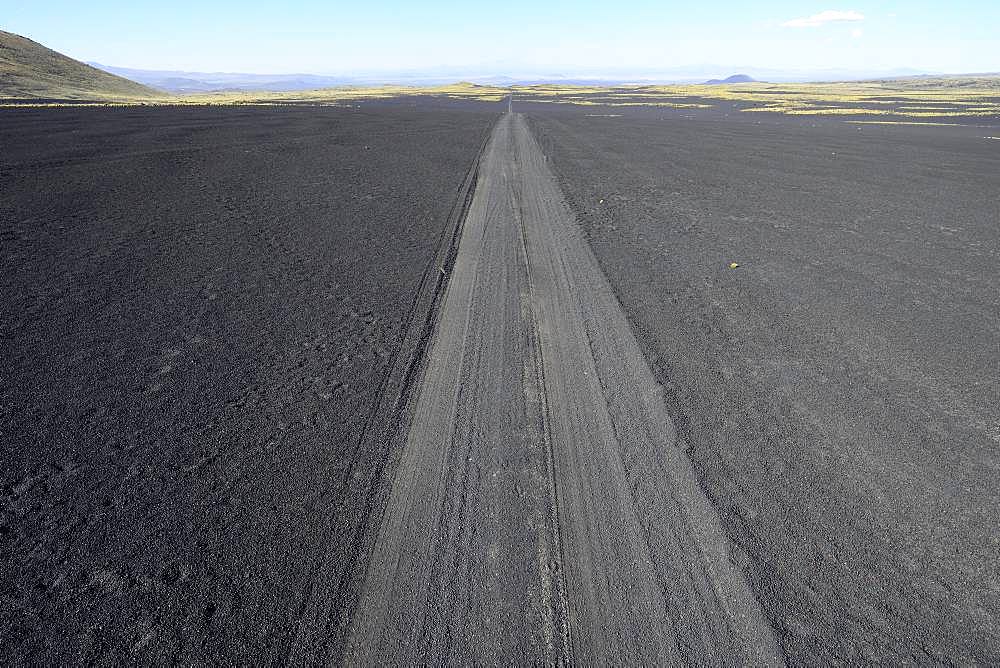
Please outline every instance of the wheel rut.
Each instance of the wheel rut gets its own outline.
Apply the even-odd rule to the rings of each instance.
[[[716,513],[700,489],[667,414],[664,399],[621,308],[561,194],[545,158],[520,115],[508,112],[497,123],[483,157],[424,373],[416,389],[413,416],[350,631],[345,657],[347,663],[642,663],[685,662],[783,664],[783,656],[740,570],[734,565]]]

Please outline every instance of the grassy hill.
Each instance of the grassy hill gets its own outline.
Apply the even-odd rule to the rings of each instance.
[[[31,40],[12,33],[0,31],[0,98],[24,98],[68,100],[123,101],[158,98],[164,96],[161,92],[95,68],[51,50]]]

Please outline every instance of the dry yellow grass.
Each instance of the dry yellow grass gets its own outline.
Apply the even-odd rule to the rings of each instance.
[[[396,98],[410,96],[431,96],[494,102],[499,102],[510,93],[507,88],[462,83],[443,86],[425,87],[391,86],[367,87],[347,87],[288,92],[237,92],[215,93],[175,96],[165,96],[151,100],[116,101],[79,103],[69,102],[26,102],[21,100],[6,103],[0,98],[0,107],[108,106],[177,105],[234,105],[267,106],[290,104],[336,105],[348,104],[353,101]]]
[[[393,86],[363,87],[346,87],[288,92],[276,92],[214,93],[194,95],[177,98],[178,103],[205,104],[271,104],[294,103],[347,103],[357,100],[384,99],[412,96],[432,96],[498,102],[510,92],[505,88],[464,83],[450,85],[427,87]]]
[[[555,85],[519,86],[513,87],[516,99],[586,105],[621,106],[646,105],[650,106],[697,107],[711,106],[720,102],[732,102],[749,105],[742,111],[780,113],[794,115],[882,115],[919,117],[930,116],[987,116],[1000,115],[1000,77],[981,77],[808,84],[776,84],[758,83],[723,85],[618,86],[605,88],[592,86]]]
[[[284,105],[289,104],[344,105],[363,100],[432,96],[500,103],[510,93],[518,100],[587,106],[646,106],[682,109],[709,108],[723,102],[736,103],[746,112],[763,112],[793,115],[851,115],[911,118],[1000,116],[1000,78],[983,77],[966,79],[922,79],[891,81],[811,84],[774,84],[758,83],[725,85],[621,86],[610,87],[551,84],[505,87],[461,83],[430,87],[391,86],[334,88],[289,92],[243,92],[167,96],[153,100],[117,100],[102,104],[127,105],[154,104],[187,105]],[[32,103],[21,100],[5,104],[0,99],[0,106],[60,106],[52,103]]]

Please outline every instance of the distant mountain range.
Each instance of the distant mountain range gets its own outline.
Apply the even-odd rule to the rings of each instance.
[[[448,84],[458,81],[501,86],[553,83],[589,85],[660,84],[726,84],[758,81],[781,82],[839,81],[923,75],[920,71],[903,69],[880,72],[834,70],[800,72],[748,67],[728,68],[712,65],[650,69],[640,71],[611,69],[576,73],[533,71],[519,71],[518,66],[501,63],[476,67],[440,67],[417,71],[379,72],[360,72],[344,75],[219,73],[126,68],[91,62],[92,66],[160,90],[181,94],[224,91],[295,91],[340,86],[404,85],[421,86]],[[713,77],[727,70],[742,72],[723,79]]]
[[[384,73],[372,72],[351,75],[269,74],[200,72],[127,68],[90,62],[91,66],[163,91],[178,94],[239,91],[249,92],[258,91],[301,91],[343,86],[409,85],[416,86],[444,85],[462,81],[476,84],[504,86],[531,83],[544,83],[552,81],[583,84],[605,82],[597,79],[574,79],[558,75],[527,76],[485,75],[480,71],[463,68],[432,68],[425,71]]]
[[[157,89],[174,93],[197,93],[227,91],[295,91],[334,87],[361,83],[356,79],[348,77],[314,75],[308,74],[287,74],[269,75],[238,73],[208,73],[135,69],[105,65],[90,61],[89,65],[99,69]]]

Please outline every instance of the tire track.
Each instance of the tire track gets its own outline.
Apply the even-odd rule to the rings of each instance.
[[[340,498],[360,497],[364,510],[356,516],[380,523],[387,496],[383,481],[392,478],[393,446],[403,442],[410,418],[407,405],[417,383],[445,292],[450,272],[457,256],[463,224],[475,192],[480,163],[491,136],[487,132],[480,148],[456,194],[456,198],[440,236],[436,252],[424,271],[404,327],[404,336],[399,349],[390,360],[388,373],[381,383],[374,409],[369,415],[343,479],[339,481]],[[311,568],[310,584],[295,615],[300,622],[295,636],[288,639],[281,650],[285,661],[326,654],[331,657],[340,657],[343,652],[353,610],[361,585],[357,567],[370,559],[373,537],[367,524],[348,527],[345,538],[353,543],[348,562],[336,560],[332,549]],[[329,587],[329,578],[337,581],[332,597],[315,592]]]
[[[782,664],[783,657],[741,573],[732,563],[718,517],[699,487],[665,410],[664,399],[621,309],[564,200],[540,150],[520,115],[508,113],[498,122],[484,156],[407,439],[353,624],[345,658],[352,663],[653,663],[676,662]]]

